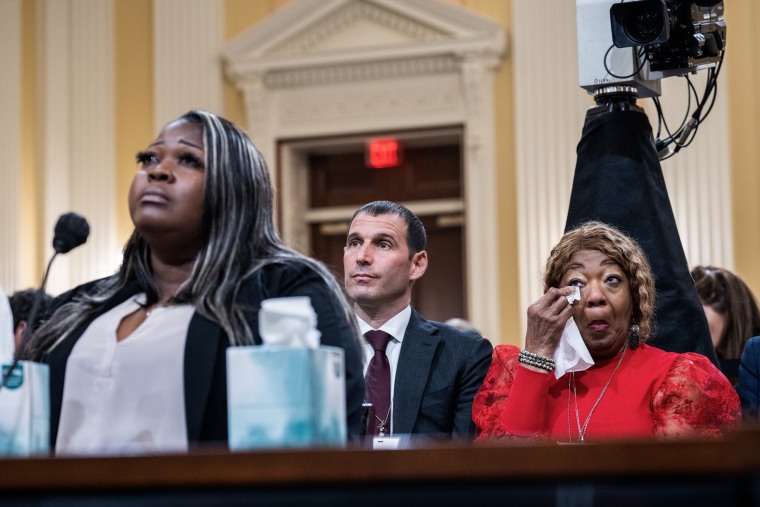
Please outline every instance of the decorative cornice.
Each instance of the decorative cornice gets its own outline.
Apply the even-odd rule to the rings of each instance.
[[[322,67],[304,68],[269,72],[265,78],[265,83],[268,89],[276,89],[323,85],[329,84],[386,79],[392,79],[415,76],[444,74],[458,72],[458,61],[452,56],[432,56],[434,57],[413,58],[398,60],[390,60],[351,65],[338,65]]]
[[[225,45],[221,51],[228,77],[237,84],[251,73],[267,73],[288,70],[363,64],[371,62],[452,55],[464,56],[473,52],[491,55],[495,62],[500,61],[505,49],[505,36],[500,26],[491,20],[474,15],[459,7],[442,2],[427,0],[294,0],[261,23],[253,27]],[[364,26],[362,33],[367,32],[357,45],[341,38],[355,31],[357,26]],[[377,30],[366,30],[367,26],[377,27]]]
[[[361,119],[371,123],[371,119],[377,120],[381,118],[398,117],[402,110],[405,117],[412,115],[450,113],[457,103],[461,102],[461,87],[455,79],[439,82],[433,88],[424,88],[415,83],[394,83],[393,89],[383,86],[363,87],[344,90],[336,90],[321,94],[306,93],[293,95],[277,111],[278,124],[283,127],[292,126],[317,125],[354,119]]]
[[[310,26],[305,30],[297,35],[272,49],[268,56],[278,56],[296,54],[301,54],[312,51],[322,42],[348,26],[360,20],[370,21],[417,41],[431,41],[445,38],[448,34],[428,26],[420,24],[418,20],[413,20],[401,16],[389,10],[364,1],[359,1],[347,5],[343,8],[339,9],[333,14]]]

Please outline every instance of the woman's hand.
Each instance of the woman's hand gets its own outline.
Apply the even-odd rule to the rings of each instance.
[[[551,288],[545,294],[529,307],[527,312],[528,316],[525,350],[543,356],[551,358],[558,345],[565,327],[569,319],[573,314],[572,306],[568,302],[566,297],[573,292],[573,287],[564,287],[562,288]]]

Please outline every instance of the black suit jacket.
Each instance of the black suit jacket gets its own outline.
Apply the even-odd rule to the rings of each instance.
[[[393,415],[393,434],[424,434],[430,437],[472,438],[475,429],[472,419],[472,402],[475,394],[481,385],[491,363],[492,353],[492,344],[475,332],[461,330],[445,324],[426,320],[417,311],[413,311],[402,343],[394,382]]]
[[[244,283],[237,298],[244,305],[246,318],[253,331],[256,344],[262,343],[258,330],[258,311],[262,300],[276,297],[309,296],[318,317],[317,327],[321,333],[321,344],[341,347],[345,350],[347,418],[349,436],[358,436],[361,422],[361,408],[364,392],[360,346],[337,301],[331,296],[326,285],[315,271],[304,265],[290,263],[268,265]],[[229,345],[228,337],[219,325],[195,312],[191,318],[184,351],[184,389],[187,432],[190,444],[207,441],[227,442],[227,410],[226,349]],[[130,282],[100,308],[97,313],[70,334],[42,359],[50,365],[51,431],[51,447],[55,448],[61,410],[67,359],[75,344],[93,320],[141,291],[137,282]],[[79,294],[93,289],[94,283],[90,282],[59,297],[54,303],[55,309]]]

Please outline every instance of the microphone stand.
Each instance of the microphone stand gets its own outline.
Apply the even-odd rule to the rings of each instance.
[[[13,363],[2,376],[0,383],[0,389],[6,386],[7,381],[13,374],[20,361],[25,353],[32,335],[32,328],[38,313],[43,296],[47,280],[52,263],[58,254],[58,251],[55,251],[47,265],[41,284],[34,297],[33,304],[27,319],[27,325],[20,341],[19,347],[15,350]]]
[[[19,347],[14,352],[14,359],[10,368],[2,375],[1,388],[6,386],[8,380],[12,375],[25,353],[32,335],[32,330],[44,292],[51,266],[53,261],[59,253],[66,253],[85,243],[89,234],[89,225],[84,217],[75,213],[67,213],[60,216],[55,226],[53,242],[54,253],[48,263],[39,289],[36,293],[30,313],[27,320],[27,326],[24,331]]]

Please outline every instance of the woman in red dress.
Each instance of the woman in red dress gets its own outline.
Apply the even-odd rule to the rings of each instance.
[[[598,222],[588,222],[564,235],[549,257],[544,278],[544,295],[529,307],[525,350],[506,344],[495,347],[492,366],[473,402],[473,419],[478,429],[478,440],[497,438],[536,438],[565,443],[587,442],[606,438],[666,436],[718,436],[735,427],[742,417],[737,393],[722,373],[704,356],[694,353],[680,354],[662,351],[645,343],[651,332],[655,294],[655,286],[648,260],[638,244],[619,230]],[[571,316],[594,363],[588,369],[566,373],[556,378],[554,356]],[[569,297],[575,290],[579,287],[580,299],[570,304]]]

